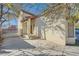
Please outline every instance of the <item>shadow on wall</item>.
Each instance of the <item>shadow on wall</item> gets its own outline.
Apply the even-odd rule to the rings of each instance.
[[[58,36],[62,37],[61,38],[62,40],[64,35],[65,37],[65,31],[66,33],[65,29],[62,28],[62,25],[65,25],[65,20],[63,19],[54,19],[43,17],[39,17],[41,18],[36,19],[36,21],[35,25],[36,23],[37,33],[38,31],[37,35],[42,38],[45,39],[46,39],[46,33],[48,30],[52,30],[52,32],[54,35],[56,31],[58,35],[58,33],[63,34]]]
[[[40,37],[42,39],[46,39],[45,28],[46,24],[45,21],[40,18],[36,19],[36,21],[35,26],[36,24],[37,33],[38,37]]]

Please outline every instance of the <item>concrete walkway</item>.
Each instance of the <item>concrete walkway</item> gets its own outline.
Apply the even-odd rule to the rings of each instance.
[[[66,47],[62,50],[64,51],[59,51],[54,49],[55,47],[55,43],[53,46],[53,43],[51,44],[52,43],[46,40],[29,40],[23,39],[15,34],[16,33],[9,33],[7,34],[6,35],[6,39],[3,41],[0,52],[0,55],[5,56],[60,56],[64,55],[67,56],[79,56],[79,47],[75,46],[64,46]]]
[[[39,49],[41,48],[37,49],[38,48],[32,49],[2,49],[0,52],[0,56],[79,56],[79,47],[69,46],[64,47],[67,48],[63,51],[65,52],[53,50],[51,49]]]
[[[12,55],[16,56],[17,55],[22,55],[26,56],[30,55],[28,56],[39,55],[43,55],[41,56],[46,55],[53,55],[49,52],[55,53],[54,54],[58,54],[58,52],[56,53],[56,51],[50,50],[53,46],[54,45],[49,44],[51,43],[45,40],[30,40],[24,39],[16,35],[18,34],[14,33],[7,33],[5,36],[5,40],[4,38],[1,48],[0,46],[1,50],[0,51],[0,55],[6,55],[11,56]],[[59,52],[59,55],[61,55],[61,52]],[[49,49],[44,49],[47,48]]]
[[[5,38],[2,44],[2,48],[5,49],[27,49],[32,48],[30,49],[37,48],[48,49],[52,49],[56,47],[57,48],[56,44],[53,43],[49,41],[40,39],[30,40],[26,38],[25,39],[21,37],[20,37],[15,33],[7,33],[5,36]],[[60,47],[60,46],[59,45],[59,47]],[[59,48],[58,47],[58,49],[59,49]]]
[[[17,35],[16,33],[10,33],[6,34],[6,36],[2,44],[2,48],[5,49],[23,49],[32,48],[30,49],[34,48],[35,48],[35,47],[27,42],[26,42],[23,40],[18,36]]]

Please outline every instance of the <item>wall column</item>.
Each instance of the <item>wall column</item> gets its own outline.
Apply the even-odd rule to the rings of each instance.
[[[75,28],[74,21],[71,25],[71,23],[68,23],[68,38],[66,42],[66,44],[75,44]]]
[[[20,13],[18,20],[18,35],[22,35],[22,25],[21,20],[23,20],[23,12],[21,10]]]
[[[27,25],[27,34],[30,35],[31,25],[31,18],[28,18]]]

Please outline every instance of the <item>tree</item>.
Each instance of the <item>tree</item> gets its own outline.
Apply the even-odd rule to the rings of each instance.
[[[12,4],[0,4],[0,42],[3,39],[3,30],[2,30],[2,26],[7,21],[7,22],[9,17],[12,18],[10,17],[10,14],[11,16],[16,15],[14,14],[13,10],[14,11],[12,7],[13,7]],[[11,12],[11,10],[13,11]],[[6,11],[7,10],[7,11]],[[9,17],[8,17],[9,16]]]
[[[7,12],[4,12],[4,8],[3,4],[0,4],[0,39],[4,39],[2,37],[3,32],[2,31],[2,25],[6,20],[3,16],[8,13],[9,9],[8,8]]]

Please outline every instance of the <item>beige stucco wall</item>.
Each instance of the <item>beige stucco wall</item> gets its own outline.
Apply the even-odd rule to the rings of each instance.
[[[66,34],[65,29],[66,31],[65,22],[63,25],[62,22],[64,19],[57,19],[59,20],[56,25],[56,23],[53,24],[54,27],[50,28],[47,28],[46,35],[46,39],[52,41],[54,43],[61,45],[65,45],[66,41],[65,42],[66,38]]]
[[[60,18],[56,20],[57,19],[48,18],[43,16],[41,17],[36,19],[35,27],[34,34],[36,34],[36,35],[41,37],[41,39],[45,39],[52,42],[51,45],[53,43],[59,45],[65,46],[66,40],[65,42],[66,38],[66,20],[64,18]]]
[[[67,31],[68,33],[67,28],[68,30],[67,25],[67,21],[65,15],[66,17],[66,9],[64,5],[65,4],[58,6],[55,11],[54,8],[48,8],[50,9],[46,12],[48,13],[46,13],[40,17],[36,19],[36,24],[35,22],[36,26],[35,24],[35,30],[34,31],[36,34],[37,35],[41,37],[41,39],[45,39],[52,42],[51,44],[55,43],[54,44],[54,45],[58,45],[65,46],[66,45],[67,35]]]

